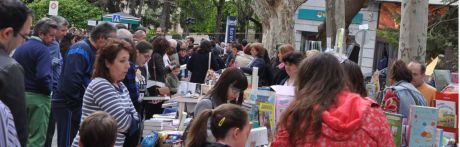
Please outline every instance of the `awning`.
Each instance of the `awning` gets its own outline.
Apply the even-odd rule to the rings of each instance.
[[[125,13],[121,12],[116,12],[118,13],[107,14],[103,16],[102,21],[113,22],[117,23],[134,24],[139,24],[140,18],[135,17]]]

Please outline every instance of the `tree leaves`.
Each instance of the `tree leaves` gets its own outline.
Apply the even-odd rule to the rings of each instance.
[[[100,20],[103,13],[102,9],[96,6],[89,3],[85,0],[59,0],[58,15],[63,17],[67,19],[72,26],[80,28],[87,28],[87,20],[91,19]],[[39,20],[44,17],[48,16],[48,12],[49,0],[35,0],[31,3],[27,4],[29,8],[33,9],[34,12],[33,21],[34,24]]]

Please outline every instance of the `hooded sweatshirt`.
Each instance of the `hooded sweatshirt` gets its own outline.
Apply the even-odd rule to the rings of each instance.
[[[322,113],[322,123],[321,132],[319,137],[316,141],[306,139],[313,137],[310,135],[306,135],[304,141],[297,140],[296,147],[323,146],[339,147],[344,146],[369,146],[376,147],[381,146],[390,147],[394,147],[393,138],[385,116],[377,104],[372,100],[368,98],[363,98],[358,95],[345,90],[337,94],[338,97],[335,105],[332,106]],[[284,147],[289,146],[289,135],[286,129],[282,127],[278,131],[276,137],[272,143],[271,147]],[[312,134],[312,132],[310,131],[306,134]]]

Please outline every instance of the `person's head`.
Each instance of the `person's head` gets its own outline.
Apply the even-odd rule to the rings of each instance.
[[[412,79],[411,83],[416,87],[422,86],[424,82],[424,80],[426,68],[425,64],[420,63],[420,62],[415,61],[408,63],[408,67],[412,74]]]
[[[187,46],[193,45],[195,40],[194,39],[194,38],[190,36],[186,38],[186,43],[189,45]]]
[[[285,67],[286,71],[290,78],[295,78],[296,76],[298,67],[300,63],[304,58],[304,55],[302,53],[298,52],[291,52],[286,54],[285,54],[282,61],[285,65]]]
[[[293,46],[289,44],[284,44],[280,46],[278,54],[278,58],[280,62],[283,62],[283,58],[285,54],[292,52],[296,51],[295,50]]]
[[[200,46],[200,50],[206,52],[210,52],[212,47],[212,46],[211,42],[207,40],[203,40],[202,42],[201,40]]]
[[[89,37],[92,45],[97,49],[100,49],[106,46],[108,39],[112,38],[116,38],[117,34],[116,31],[117,29],[112,25],[108,23],[102,23],[98,25],[91,31],[91,32]]]
[[[134,34],[134,39],[138,41],[145,41],[146,39],[146,32],[142,30],[137,30]]]
[[[130,66],[129,64],[130,54],[132,50],[132,45],[126,41],[118,39],[109,39],[107,44],[108,45],[97,51],[96,60],[94,67],[94,71],[93,78],[100,77],[106,79],[112,83],[117,83],[124,79],[124,78],[127,73]]]
[[[44,44],[48,45],[55,41],[56,36],[57,32],[57,27],[58,29],[56,22],[53,20],[48,18],[44,18],[37,22],[37,23],[34,28],[33,34],[34,36],[38,36],[42,41]]]
[[[121,39],[132,40],[133,40],[133,36],[131,32],[129,30],[125,29],[118,29],[117,32],[117,38]]]
[[[233,48],[234,47],[232,42],[228,42],[230,43],[227,43],[226,47],[226,51],[227,53],[231,53]]]
[[[153,47],[150,42],[145,41],[141,41],[136,44],[137,57],[136,55],[136,64],[139,66],[143,67],[151,58],[151,56],[153,52]]]
[[[309,58],[317,55],[321,53],[317,50],[309,50],[307,51],[306,52],[306,58]]]
[[[50,16],[50,19],[54,20],[56,23],[58,27],[58,30],[56,34],[56,40],[62,40],[63,38],[67,33],[69,25],[68,21],[64,18],[60,16]]]
[[[316,140],[319,136],[321,132],[322,117],[322,113],[334,104],[337,98],[337,94],[344,89],[345,84],[344,73],[337,58],[331,54],[322,53],[311,58],[307,58],[302,61],[298,70],[297,77],[295,81],[296,91],[295,100],[291,102],[290,106],[286,109],[279,125],[279,127],[285,127],[289,135],[289,142],[293,143],[297,140],[304,140],[307,135],[307,130],[311,130],[314,139]]]
[[[263,44],[259,43],[254,43],[252,44],[251,45],[251,55],[254,56],[252,57],[263,58],[266,50],[265,49],[263,46]]]
[[[107,113],[102,111],[98,111],[91,114],[84,119],[79,130],[79,147],[113,147],[115,144],[118,129],[116,120]]]
[[[253,44],[247,44],[243,51],[245,54],[250,55],[251,55],[251,45]]]
[[[170,48],[170,44],[169,44],[168,40],[163,37],[159,37],[155,38],[152,42],[153,48],[154,49],[153,52],[162,55],[166,54],[166,51]]]
[[[401,81],[411,82],[412,80],[412,72],[408,69],[406,64],[405,62],[401,60],[398,60],[394,62],[390,70],[389,76],[390,74],[390,83],[392,83],[394,84]]]
[[[169,72],[176,76],[178,76],[180,72],[180,65],[177,65],[175,63],[171,69],[166,69],[170,71]]]
[[[117,24],[115,25],[116,29],[128,29],[128,27],[126,25],[122,24]]]
[[[162,27],[158,27],[157,26],[155,35],[158,36],[164,36],[165,34],[164,29]]]
[[[367,97],[367,92],[364,81],[364,77],[360,68],[356,63],[350,60],[345,60],[341,65],[344,71],[345,76],[347,81],[346,84],[349,90],[352,92],[359,94],[363,97]]]
[[[60,50],[63,55],[64,55],[71,45],[72,45],[76,42],[73,42],[74,38],[74,35],[71,33],[67,33],[62,39],[60,43]]]
[[[14,49],[21,44],[26,40],[29,33],[30,33],[30,29],[32,24],[32,10],[30,9],[20,1],[16,0],[2,0],[0,3],[0,43],[0,48],[5,48],[5,50],[8,54]]]
[[[247,79],[242,70],[241,70],[237,68],[227,68],[222,74],[216,83],[216,85],[210,90],[208,94],[209,96],[216,105],[220,105],[228,102],[229,101],[234,103],[241,104],[244,98],[240,97],[242,95],[244,90],[247,89],[248,83]]]
[[[243,39],[241,43],[242,46],[246,47],[248,45],[248,41],[245,39]]]
[[[216,140],[221,142],[225,140],[225,144],[230,146],[237,147],[241,147],[245,146],[246,141],[250,133],[251,127],[246,111],[239,106],[232,104],[224,104],[215,108],[214,110],[210,109],[205,110],[198,115],[193,121],[190,126],[190,130],[187,135],[186,147],[198,147],[202,146],[206,143],[207,133],[207,125],[209,120],[210,124],[210,128],[212,133]]]

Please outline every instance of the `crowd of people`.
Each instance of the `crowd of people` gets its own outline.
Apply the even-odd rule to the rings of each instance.
[[[58,16],[45,17],[36,22],[31,31],[33,12],[19,1],[11,0],[0,1],[0,75],[0,146],[51,146],[53,135],[57,135],[57,147],[78,146],[124,146],[131,147],[139,145],[142,137],[142,121],[163,112],[162,101],[141,101],[144,96],[163,96],[177,93],[178,83],[183,80],[195,83],[205,83],[210,73],[223,71],[216,83],[204,97],[200,99],[195,108],[193,121],[186,133],[186,146],[245,146],[251,127],[247,113],[240,106],[244,100],[243,93],[248,87],[247,75],[251,75],[254,68],[258,68],[259,86],[282,85],[296,87],[294,99],[282,116],[271,146],[394,146],[392,134],[383,111],[398,113],[407,119],[410,105],[431,106],[436,90],[423,81],[426,68],[423,63],[413,62],[407,64],[400,60],[394,62],[390,69],[390,82],[392,86],[386,91],[381,105],[368,98],[363,75],[358,65],[349,59],[342,62],[332,54],[315,51],[299,52],[291,44],[281,44],[275,48],[271,59],[267,49],[260,43],[249,43],[245,40],[220,45],[218,41],[198,40],[188,36],[185,40],[166,39],[164,29],[159,27],[152,39],[146,39],[146,31],[142,28],[132,32],[123,26],[104,23],[99,24],[88,33],[72,28],[65,18]],[[166,83],[164,87],[156,85],[147,88],[148,80]],[[186,70],[180,70],[180,66],[186,66]]]

